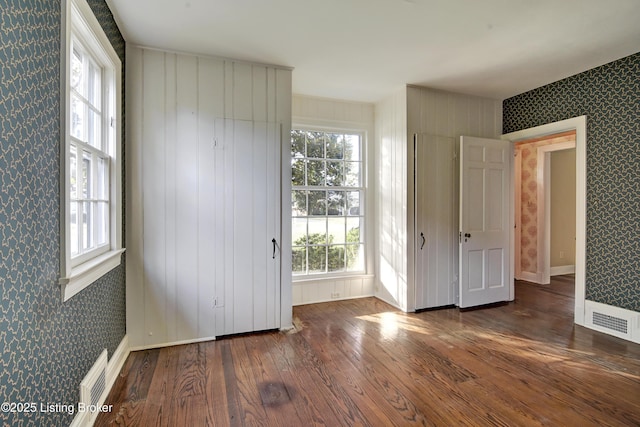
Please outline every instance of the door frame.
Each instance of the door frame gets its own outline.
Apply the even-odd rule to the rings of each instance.
[[[500,137],[514,143],[519,141],[572,130],[576,130],[576,249],[575,272],[575,291],[574,322],[579,325],[585,325],[585,284],[586,262],[586,116],[581,116],[505,134]],[[515,298],[514,282],[513,278],[514,272],[515,233],[512,227],[511,232],[511,271],[512,275],[511,286],[511,299]],[[514,197],[511,202],[512,218],[515,214]],[[512,163],[511,177],[513,177],[514,171]]]

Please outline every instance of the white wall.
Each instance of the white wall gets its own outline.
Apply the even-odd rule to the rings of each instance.
[[[407,254],[407,98],[407,90],[403,88],[394,94],[376,105],[376,119],[377,185],[376,190],[378,219],[376,293],[377,297],[403,310],[407,310],[408,275]]]
[[[415,308],[414,261],[414,240],[408,236],[414,236],[413,171],[413,150],[407,148],[412,146],[413,134],[417,133],[454,138],[457,142],[461,135],[495,138],[499,138],[502,131],[502,103],[496,100],[451,93],[409,85],[376,105],[376,144],[379,155],[378,172],[379,179],[377,188],[379,216],[376,296],[406,311],[411,311]]]
[[[214,298],[233,294],[234,274],[240,274],[243,260],[237,257],[244,251],[233,235],[236,214],[232,203],[224,202],[235,199],[235,182],[246,175],[242,168],[253,170],[251,164],[243,164],[235,147],[226,146],[225,123],[232,119],[256,134],[260,122],[260,129],[271,129],[281,124],[284,134],[289,133],[291,112],[291,70],[224,59],[174,53],[128,46],[127,57],[127,223],[127,330],[132,348],[137,348],[206,339],[225,333],[229,320],[237,319],[244,309],[251,311],[251,307],[235,307],[231,299],[214,308]],[[283,163],[282,171],[271,174],[278,186],[274,191],[280,204],[279,186],[282,179],[282,210],[290,209],[290,171],[289,150],[281,150],[281,141],[273,141],[271,154],[280,157]],[[291,325],[291,298],[290,275],[284,273],[277,300],[281,328]],[[290,215],[271,214],[271,223],[280,222],[282,242],[290,241]],[[281,245],[281,270],[290,271],[290,245]],[[249,259],[259,248],[246,241],[244,252]],[[263,249],[271,262],[271,236],[266,236]],[[251,218],[252,213],[243,210],[240,214]],[[245,157],[253,156],[250,149]]]
[[[305,96],[301,95],[294,95],[292,101],[292,115],[293,129],[297,126],[331,130],[347,130],[363,132],[365,136],[364,143],[364,152],[366,161],[365,184],[367,194],[366,201],[365,235],[367,256],[366,261],[366,274],[353,274],[332,275],[321,278],[294,278],[292,285],[293,305],[297,305],[321,302],[332,300],[364,297],[373,295],[375,264],[375,195],[374,191],[376,176],[374,166],[376,154],[374,150],[374,104]]]

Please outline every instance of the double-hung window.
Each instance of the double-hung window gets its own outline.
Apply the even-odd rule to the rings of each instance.
[[[292,264],[294,276],[364,272],[364,200],[365,194],[363,182],[363,135],[355,132],[335,132],[300,129],[293,129],[291,143],[292,161]]]
[[[122,251],[121,236],[121,183],[120,140],[121,62],[85,0],[71,0],[63,3],[67,23],[66,36],[63,44],[65,89],[63,95],[64,138],[62,146],[61,161],[62,196],[61,211],[62,237],[61,282],[65,301],[119,264]]]

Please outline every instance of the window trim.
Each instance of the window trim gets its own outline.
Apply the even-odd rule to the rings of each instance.
[[[292,269],[292,283],[310,281],[314,281],[326,279],[333,279],[347,277],[364,277],[369,275],[369,240],[368,229],[373,216],[369,209],[368,160],[367,146],[368,130],[364,128],[360,127],[345,126],[345,123],[336,124],[304,120],[296,121],[292,124],[291,131],[298,130],[313,132],[356,134],[360,135],[361,179],[361,185],[356,190],[362,192],[361,209],[364,209],[364,214],[356,217],[361,218],[361,233],[363,253],[363,263],[362,270],[350,271],[346,270],[330,272],[318,272],[302,274],[294,274]],[[291,181],[289,190],[291,197],[294,190],[294,187]],[[290,151],[291,138],[289,138],[289,153]],[[290,153],[288,159],[292,159]],[[346,191],[344,187],[339,187]],[[291,210],[291,204],[288,209]]]
[[[121,157],[122,113],[122,63],[86,0],[62,0],[61,5],[62,26],[61,43],[61,74],[60,85],[61,101],[60,188],[60,283],[63,301],[68,300],[121,263],[121,255],[125,250],[122,246],[122,161]],[[107,251],[98,253],[93,257],[76,265],[72,261],[70,251],[70,197],[69,154],[71,139],[69,126],[70,114],[70,66],[72,33],[80,40],[85,48],[102,62],[108,64],[109,81],[115,82],[110,89],[113,93],[110,97],[115,104],[113,108],[114,116],[114,125],[112,129],[109,169],[109,214],[110,218],[109,243]]]

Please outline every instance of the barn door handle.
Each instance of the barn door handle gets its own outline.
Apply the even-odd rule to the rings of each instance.
[[[422,241],[421,245],[420,250],[422,250],[425,244],[426,240],[426,239],[423,232],[420,233],[420,234]]]
[[[272,259],[275,259],[276,251],[277,242],[275,238],[273,238],[272,241],[273,246],[273,250]]]

